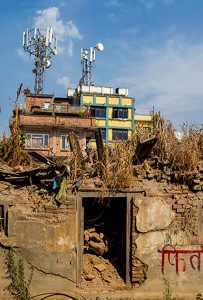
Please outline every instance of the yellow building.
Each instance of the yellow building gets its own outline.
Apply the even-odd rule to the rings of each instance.
[[[80,105],[89,107],[90,112],[91,116],[96,118],[96,126],[102,129],[102,133],[103,139],[107,144],[111,143],[116,140],[121,140],[125,141],[131,138],[134,131],[134,99],[128,96],[128,89],[123,88],[119,88],[114,91],[111,87],[85,86],[79,86],[78,89],[78,93],[80,96]]]
[[[153,132],[155,124],[154,123],[154,109],[150,111],[135,111],[134,119],[135,123],[135,131],[136,129],[137,128],[142,129],[142,133],[149,133]]]
[[[117,140],[121,140],[125,141],[130,139],[135,131],[136,127],[142,127],[144,132],[152,130],[154,125],[153,118],[153,112],[142,113],[136,112],[135,107],[135,102],[134,98],[128,95],[128,89],[124,88],[118,88],[114,90],[112,87],[94,86],[89,86],[79,85],[76,90],[68,88],[68,96],[79,96],[79,106],[86,106],[90,116],[96,118],[96,127],[101,128],[103,140],[106,144],[110,144]],[[92,144],[95,147],[95,142],[93,137]]]

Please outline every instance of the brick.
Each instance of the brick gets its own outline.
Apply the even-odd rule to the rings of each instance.
[[[187,202],[187,200],[186,199],[182,199],[178,198],[180,199],[176,202],[181,205],[182,204],[186,204]]]
[[[192,187],[192,190],[195,191],[201,191],[201,186],[200,185],[196,185]]]
[[[182,208],[178,208],[177,211],[179,213],[184,213],[186,211]]]

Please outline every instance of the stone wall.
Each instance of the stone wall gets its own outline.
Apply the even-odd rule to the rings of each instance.
[[[47,293],[54,293],[58,292],[62,293],[73,292],[76,284],[76,198],[68,194],[59,208],[51,197],[47,194],[46,190],[36,188],[36,186],[19,189],[14,189],[11,185],[4,189],[1,184],[0,203],[9,204],[8,213],[8,229],[6,237],[1,231],[0,243],[1,245],[0,249],[1,251],[0,257],[4,266],[5,254],[2,249],[9,249],[11,246],[15,251],[16,257],[22,259],[26,268],[26,272],[29,276],[31,266],[34,268],[31,287],[31,291],[32,295]],[[9,280],[5,277],[6,268],[2,267],[0,273],[1,279],[0,288],[1,291],[9,286]]]
[[[148,174],[157,173],[145,169],[143,173],[138,174],[138,179],[135,184],[135,191],[132,195],[130,211],[130,234],[131,238],[130,251],[130,274],[132,285],[127,287],[128,291],[115,299],[148,299],[149,295],[155,294],[154,299],[162,299],[163,289],[163,278],[167,279],[173,287],[174,295],[183,295],[181,299],[195,299],[197,293],[203,293],[202,287],[203,273],[203,250],[200,254],[191,251],[200,251],[203,243],[203,234],[202,227],[203,196],[201,190],[193,187],[197,185],[201,186],[202,179],[196,183],[197,176],[192,179],[192,184],[181,184],[170,179],[163,178],[163,174],[159,172],[160,178]],[[0,182],[0,205],[8,206],[8,227],[0,237],[0,260],[2,267],[0,271],[1,280],[0,287],[1,292],[8,287],[9,281],[5,276],[6,270],[4,262],[5,256],[4,250],[12,246],[15,250],[18,257],[23,259],[26,269],[26,275],[30,275],[30,266],[34,267],[31,289],[32,295],[47,293],[75,293],[76,289],[77,263],[78,256],[82,249],[78,249],[77,202],[77,196],[68,191],[60,206],[55,203],[54,194],[40,186],[34,185],[22,187],[15,187],[5,182]],[[176,262],[174,254],[165,254],[164,267],[162,261],[162,249],[174,251],[188,251],[188,253],[180,253]],[[87,189],[91,184],[91,189],[101,195],[100,188],[94,186],[94,180],[90,182],[84,182],[80,189]],[[85,299],[95,299],[99,295],[93,292]],[[114,291],[111,295],[112,300],[118,292]],[[82,287],[81,293],[85,291],[85,286]],[[3,295],[8,299],[6,290]],[[202,261],[198,267],[198,258]],[[175,269],[178,261],[179,270]],[[107,299],[109,294],[100,299]],[[129,195],[129,190],[123,192]]]
[[[155,292],[159,293],[163,292],[163,278],[166,278],[171,284],[175,293],[179,295],[184,294],[184,299],[195,299],[195,294],[203,292],[202,286],[203,274],[203,251],[201,247],[203,242],[202,223],[203,222],[202,213],[203,204],[202,199],[202,192],[191,191],[187,185],[183,185],[163,182],[158,182],[153,178],[150,180],[142,179],[142,183],[147,191],[143,194],[139,194],[132,201],[132,280],[134,287],[140,287],[136,291],[150,293]],[[164,267],[162,263],[162,251],[164,247],[168,250],[173,250],[189,251],[185,253],[178,254],[178,261],[175,261],[175,254],[165,255]],[[198,260],[197,253],[188,252],[197,250],[200,251],[199,255],[200,263],[198,271]],[[177,262],[179,268],[177,272],[176,268]]]

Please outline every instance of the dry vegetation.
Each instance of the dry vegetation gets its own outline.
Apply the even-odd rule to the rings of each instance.
[[[133,158],[136,152],[138,142],[150,137],[150,135],[142,134],[140,128],[137,128],[132,140],[127,142],[115,142],[111,147],[106,147],[104,153],[102,161],[100,161],[96,158],[91,162],[84,159],[81,152],[76,136],[73,135],[71,139],[71,152],[62,163],[69,167],[70,171],[69,178],[72,182],[76,181],[78,177],[82,178],[86,177],[88,165],[90,165],[91,172],[89,172],[89,177],[101,177],[103,188],[114,190],[124,189],[134,185],[136,180],[136,169],[133,163]],[[183,124],[181,132],[182,139],[178,139],[174,126],[159,115],[157,113],[155,121],[156,126],[154,131],[157,141],[151,153],[151,157],[157,157],[158,163],[167,162],[171,171],[182,173],[192,172],[196,170],[203,155],[203,131],[198,129],[193,125]],[[22,83],[18,90],[15,105],[15,115],[12,120],[11,135],[8,139],[4,135],[0,150],[0,159],[6,162],[10,167],[20,166],[31,167],[33,163],[30,157],[23,148],[21,144],[18,104],[18,99],[21,92]],[[144,164],[139,166],[144,168]],[[56,162],[57,165],[57,157]]]
[[[156,130],[157,142],[153,149],[153,154],[157,156],[161,162],[168,161],[170,166],[172,170],[183,172],[188,172],[196,170],[198,166],[199,162],[202,158],[203,152],[203,133],[200,129],[199,131],[196,126],[183,123],[181,127],[181,138],[177,137],[175,129],[171,123],[158,116],[156,123]]]
[[[132,159],[134,154],[135,148],[133,147],[133,143],[116,142],[112,147],[106,148],[104,159],[101,167],[102,169],[102,178],[104,186],[109,189],[114,190],[124,189],[132,185],[135,179],[133,176],[133,168]]]
[[[21,135],[19,123],[19,112],[18,99],[21,92],[22,85],[22,83],[17,91],[17,95],[15,103],[15,116],[13,119],[11,130],[11,134],[9,138],[8,138],[4,135],[3,137],[1,149],[0,154],[0,158],[8,164],[9,166],[14,167],[18,165],[25,166],[32,166],[32,161],[30,157],[23,148],[23,145],[21,145],[21,138],[20,140]]]
[[[162,163],[167,163],[171,171],[175,171],[181,174],[189,174],[197,170],[203,155],[203,132],[194,125],[191,125],[183,123],[181,129],[181,138],[178,138],[174,127],[171,122],[169,122],[157,115],[156,122],[155,134],[157,138],[157,142],[152,150],[151,157],[157,157],[158,162],[157,167]],[[136,183],[136,168],[133,164],[133,158],[139,141],[142,141],[150,136],[142,135],[138,129],[130,142],[117,142],[111,147],[106,148],[105,155],[102,164],[101,164],[103,187],[113,190],[125,189]],[[145,163],[139,166],[144,168],[144,167]]]

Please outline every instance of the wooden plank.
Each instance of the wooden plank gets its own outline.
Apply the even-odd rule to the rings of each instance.
[[[157,138],[154,136],[150,138],[138,143],[138,145],[135,153],[133,157],[133,164],[141,162],[145,159],[147,158],[153,147],[156,143],[157,142]]]
[[[7,237],[8,235],[8,206],[6,203],[4,206],[4,232]]]
[[[82,197],[78,197],[77,200],[77,233],[76,233],[78,238],[77,241],[77,257],[76,276],[76,282],[78,286],[81,282],[82,266],[83,261],[82,256],[84,242],[83,240],[84,228],[83,230],[84,224],[84,214],[82,204]]]
[[[81,165],[82,155],[82,153],[80,147],[79,142],[75,133],[73,132],[69,132],[68,135],[69,138],[71,151],[74,151],[75,150],[77,154],[77,160],[79,165]]]
[[[26,151],[29,152],[27,153],[41,162],[49,165],[55,165],[55,163],[49,159],[47,157],[36,151],[28,151],[30,150]]]
[[[125,262],[126,267],[126,271],[125,278],[126,284],[130,284],[130,210],[131,212],[130,208],[131,204],[130,206],[131,197],[127,197],[126,200],[126,264]]]
[[[99,161],[102,161],[104,156],[104,149],[101,130],[100,128],[99,130],[95,132],[95,136],[97,148],[98,158]]]

